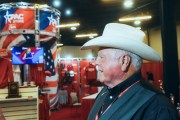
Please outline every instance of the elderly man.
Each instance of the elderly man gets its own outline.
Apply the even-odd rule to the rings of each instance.
[[[88,120],[177,120],[178,118],[177,112],[175,108],[171,103],[169,99],[165,97],[165,95],[143,80],[141,76],[141,72],[142,58],[151,61],[160,61],[160,57],[152,48],[142,42],[145,40],[145,35],[142,31],[130,26],[124,24],[112,23],[108,23],[105,28],[102,36],[93,39],[84,44],[81,49],[90,49],[99,48],[98,54],[96,62],[98,69],[98,74],[97,79],[105,84],[105,86],[96,98],[95,102],[88,116]]]

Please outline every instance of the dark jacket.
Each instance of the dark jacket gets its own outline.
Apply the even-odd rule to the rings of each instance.
[[[167,97],[148,83],[141,80],[139,83],[134,85],[129,89],[120,97],[116,100],[108,110],[103,114],[102,114],[98,120],[178,120],[178,114],[175,108]],[[88,117],[88,120],[95,120],[95,118],[104,103],[105,98],[107,97],[108,89],[107,87],[104,87],[102,91],[99,93],[91,110]],[[132,81],[131,79],[127,81]]]

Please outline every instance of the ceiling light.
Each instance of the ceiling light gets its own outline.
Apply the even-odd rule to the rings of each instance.
[[[89,37],[94,37],[98,35],[97,33],[93,33],[89,34],[79,34],[75,36],[76,38]]]
[[[56,6],[56,8],[61,6],[62,3],[61,0],[54,0],[52,3],[55,8]]]
[[[140,25],[141,23],[141,21],[139,20],[135,20],[134,23],[136,25]]]
[[[91,39],[95,37],[93,36],[88,37]]]
[[[120,22],[127,21],[141,20],[147,20],[152,18],[152,16],[139,16],[141,17],[137,17],[125,18],[120,18],[119,20]]]
[[[140,27],[135,27],[140,30],[142,28]]]
[[[58,47],[60,47],[64,45],[62,43],[58,43],[57,46]]]
[[[128,8],[132,7],[133,3],[131,0],[128,0],[124,2],[124,6],[127,8]]]
[[[73,31],[74,31],[78,28],[74,27],[69,28]]]
[[[70,16],[72,13],[73,12],[69,9],[68,9],[66,10],[65,11],[65,15]]]
[[[62,28],[69,27],[67,28],[72,27],[76,27],[80,25],[80,23],[72,23],[70,24],[62,24],[55,27],[59,27]]]

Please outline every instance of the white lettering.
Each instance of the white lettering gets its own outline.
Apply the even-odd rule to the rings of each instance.
[[[16,29],[16,25],[14,24],[10,24],[9,27],[9,29],[13,30],[11,29]]]
[[[15,52],[16,55],[17,53],[17,55],[22,53],[19,52]]]
[[[8,10],[7,12],[6,10],[6,15],[4,17],[6,20],[6,24],[7,22],[11,23],[13,19],[13,23],[24,23],[24,14],[9,14]]]

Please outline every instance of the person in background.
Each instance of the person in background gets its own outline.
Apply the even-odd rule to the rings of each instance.
[[[97,80],[105,84],[104,88],[101,91],[96,98],[95,102],[88,116],[88,120],[178,120],[178,116],[177,111],[173,105],[167,97],[142,78],[141,73],[142,59],[153,61],[160,61],[159,55],[150,47],[142,42],[145,40],[145,36],[144,32],[133,27],[128,25],[117,23],[110,23],[106,25],[102,36],[93,39],[85,43],[80,49],[91,49],[98,48],[98,55],[96,60],[96,64],[98,67],[98,71]]]
[[[152,72],[149,71],[145,74],[147,74],[147,78],[148,82],[150,82],[152,85],[154,81],[154,77]]]
[[[31,48],[28,48],[26,51],[26,52],[23,57],[23,61],[24,59],[27,64],[28,64],[32,63],[33,55],[31,51]]]
[[[8,83],[10,82],[14,82],[13,70],[12,69],[12,62],[10,60],[12,56],[11,52],[9,50],[5,49],[2,49],[1,47],[0,52],[0,89],[2,89],[8,87]]]

